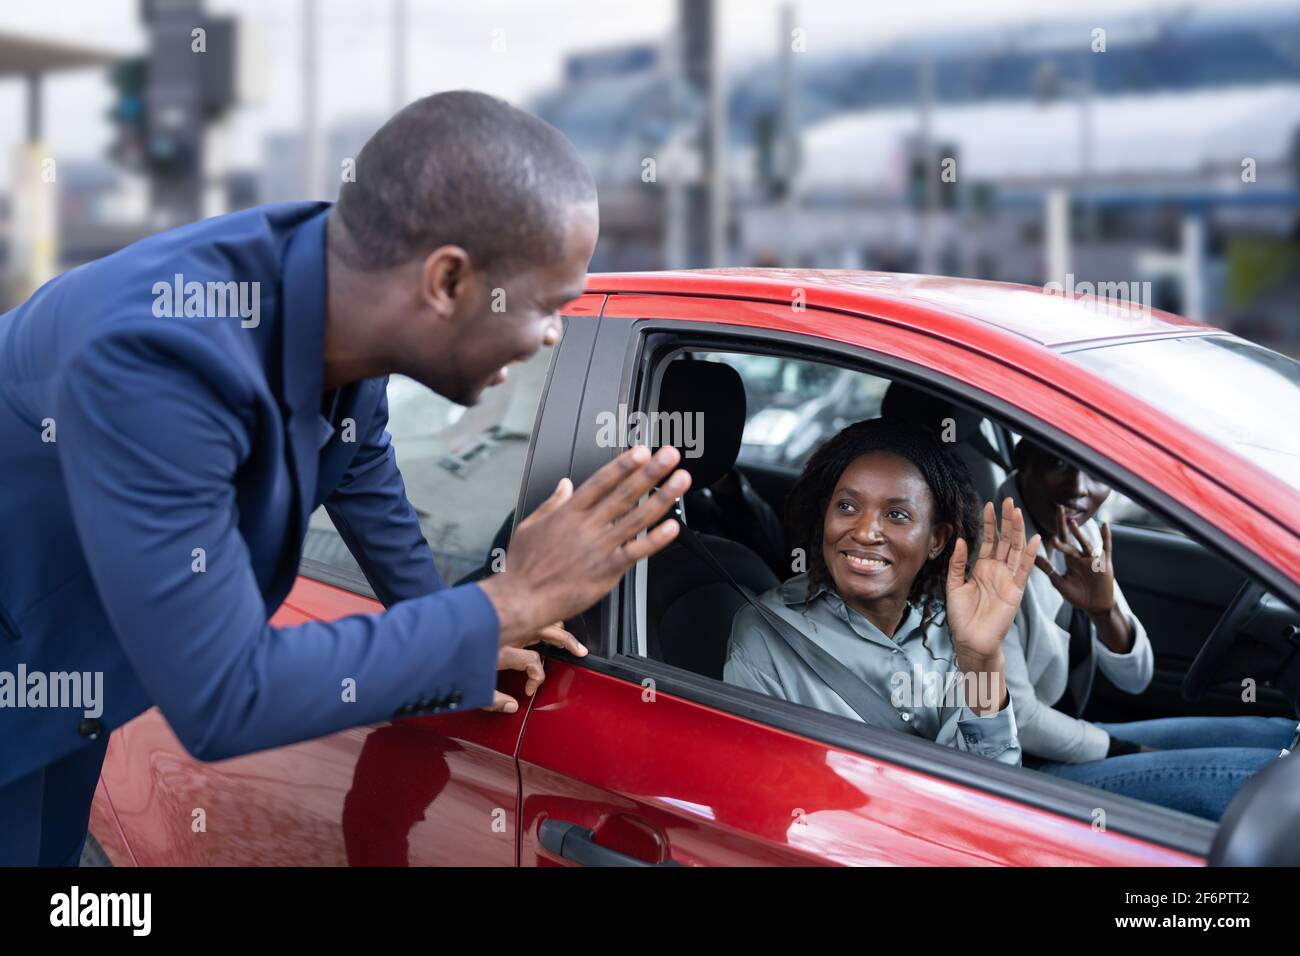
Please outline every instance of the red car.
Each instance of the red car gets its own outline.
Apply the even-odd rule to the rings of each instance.
[[[865,273],[736,269],[590,276],[587,294],[566,306],[563,341],[521,366],[477,407],[463,410],[400,378],[390,383],[391,433],[410,496],[448,582],[499,570],[514,515],[531,512],[566,474],[579,483],[618,451],[630,428],[690,448],[691,416],[654,416],[664,365],[685,355],[699,364],[694,402],[711,430],[701,453],[683,462],[695,473],[694,494],[733,467],[777,511],[811,448],[847,422],[875,415],[892,387],[951,403],[956,439],[986,498],[1006,471],[1015,436],[1028,435],[1111,484],[1117,578],[1154,644],[1157,677],[1140,697],[1098,688],[1087,716],[1109,721],[1187,714],[1296,715],[1300,671],[1300,364],[1226,334],[1158,311],[991,282]],[[601,604],[567,626],[591,649],[585,660],[549,653],[546,681],[533,699],[522,698],[522,674],[503,675],[502,687],[522,701],[515,715],[476,712],[409,719],[208,765],[190,758],[155,709],[113,734],[92,813],[92,834],[114,865],[559,865],[879,864],[1160,865],[1271,861],[1266,850],[1233,850],[1230,830],[1299,835],[1275,807],[1296,785],[1288,757],[1239,798],[1221,825],[729,686],[720,677],[730,619],[743,600],[673,544],[632,572]],[[312,520],[299,583],[274,618],[279,625],[381,610],[323,513]],[[745,543],[714,538],[710,545],[742,582],[759,591],[778,579]],[[718,363],[738,371],[744,395],[710,392]]]

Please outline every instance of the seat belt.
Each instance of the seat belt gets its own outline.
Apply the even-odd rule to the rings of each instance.
[[[724,566],[677,513],[681,542],[745,600],[798,657],[868,725],[896,730],[915,735],[920,734],[911,722],[903,720],[898,709],[882,695],[819,645],[809,639],[772,610],[754,599],[732,576]]]

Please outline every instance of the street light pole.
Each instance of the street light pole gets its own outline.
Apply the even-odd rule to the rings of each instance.
[[[796,222],[797,204],[795,196],[795,183],[798,161],[798,136],[796,114],[796,91],[794,75],[794,63],[793,36],[795,17],[794,5],[787,3],[781,8],[780,25],[780,60],[781,66],[780,135],[781,153],[779,175],[785,191],[782,197],[783,247],[782,264],[787,268],[797,266],[796,258],[799,246]]]
[[[405,80],[406,76],[406,51],[407,13],[406,0],[393,0],[392,47],[392,69],[391,84],[392,112],[395,113],[406,104]]]
[[[938,271],[938,258],[936,246],[935,214],[938,204],[939,170],[935,155],[932,127],[934,72],[933,58],[928,51],[923,54],[920,65],[920,88],[919,107],[921,160],[923,172],[923,206],[920,222],[920,273],[935,275]]]
[[[303,126],[302,131],[302,175],[303,191],[306,199],[322,199],[324,190],[321,178],[321,150],[318,108],[318,35],[317,0],[301,0],[301,82]]]

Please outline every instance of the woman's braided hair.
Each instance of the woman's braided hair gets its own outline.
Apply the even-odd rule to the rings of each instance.
[[[927,430],[916,425],[885,419],[871,419],[850,425],[824,443],[811,457],[790,493],[786,511],[786,526],[791,546],[804,548],[808,563],[809,598],[822,587],[835,587],[823,557],[823,533],[826,510],[841,476],[854,460],[867,453],[882,451],[898,455],[913,464],[929,486],[935,507],[934,523],[949,523],[955,530],[938,556],[927,560],[914,580],[907,600],[922,604],[922,634],[944,600],[944,583],[957,535],[966,539],[969,555],[977,555],[981,530],[979,502],[969,472],[960,458]]]

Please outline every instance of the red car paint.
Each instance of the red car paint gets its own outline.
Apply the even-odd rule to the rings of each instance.
[[[551,659],[540,693],[515,715],[472,713],[410,719],[209,765],[188,757],[155,708],[113,734],[92,813],[92,831],[116,865],[333,864],[562,864],[538,842],[541,822],[551,817],[592,829],[599,844],[649,862],[696,864],[812,864],[1195,865],[1200,857],[773,727],[582,666]],[[1173,411],[1148,407],[1057,351],[1084,340],[1198,334],[1203,328],[1162,312],[1098,315],[1083,304],[1028,288],[965,280],[843,272],[711,270],[696,272],[591,276],[587,294],[563,310],[568,315],[601,315],[601,322],[646,318],[699,321],[790,332],[852,345],[941,372],[1048,422],[1166,493],[1287,577],[1300,583],[1300,503],[1294,490],[1205,438]],[[381,610],[368,598],[302,578],[273,620],[281,625]],[[501,688],[520,698],[523,675],[505,674]]]

